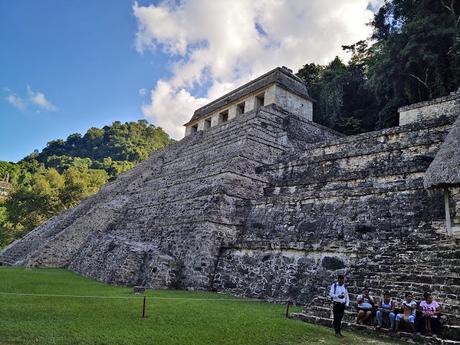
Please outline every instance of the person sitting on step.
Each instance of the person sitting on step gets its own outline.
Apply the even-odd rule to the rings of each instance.
[[[357,317],[356,321],[358,324],[367,322],[372,315],[373,315],[375,303],[373,298],[369,293],[369,289],[365,288],[364,288],[362,292],[362,294],[357,296],[357,304],[358,302],[357,311]]]
[[[424,322],[422,323],[422,327],[424,327],[425,333],[428,337],[439,331],[440,327],[440,322],[441,308],[439,304],[433,297],[430,292],[425,292],[424,297],[425,299],[421,302],[419,306],[422,313],[422,317]]]
[[[394,310],[395,304],[394,306],[394,301],[392,300],[390,292],[386,291],[385,290],[383,297],[378,304],[378,309],[376,313],[377,322],[378,322],[377,328],[382,328],[384,319],[389,321],[390,330],[393,330],[394,328],[395,315]]]
[[[395,322],[396,331],[398,331],[400,326],[401,321],[408,323],[410,326],[412,331],[415,332],[415,319],[416,315],[417,303],[413,298],[413,294],[408,292],[405,295],[405,299],[401,303],[402,313],[398,313],[396,316],[396,324]]]

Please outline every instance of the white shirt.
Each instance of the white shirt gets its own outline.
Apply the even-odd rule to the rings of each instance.
[[[348,305],[349,307],[349,297],[348,292],[345,286],[344,285],[340,285],[336,282],[337,283],[332,284],[330,288],[329,296],[331,297],[334,302],[345,303],[347,307]],[[344,298],[339,298],[338,296],[342,294],[343,296],[344,294]],[[334,291],[334,285],[335,287],[335,294]]]
[[[367,298],[363,297],[365,296],[361,294],[357,296],[357,300],[363,300],[362,302],[358,304],[359,309],[360,308],[367,309],[372,309],[373,307],[374,302],[375,304],[373,297],[369,295]]]
[[[410,301],[412,302],[407,302],[406,300],[402,300],[401,304],[404,309],[404,305],[405,306],[412,309],[412,311],[411,315],[416,315],[416,311],[417,303],[415,300]]]

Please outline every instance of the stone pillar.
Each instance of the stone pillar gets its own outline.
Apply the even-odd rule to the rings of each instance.
[[[305,109],[306,115],[309,120],[313,121],[313,103],[308,101],[305,105],[306,108]]]
[[[265,105],[274,104],[276,103],[276,84],[275,84],[271,86],[265,91],[265,96],[264,94],[265,100]]]
[[[219,124],[219,113],[214,113],[211,118],[211,127],[213,127]]]
[[[203,131],[204,129],[204,120],[200,120],[198,123],[198,131]]]
[[[451,193],[454,205],[454,214],[453,216],[454,222],[460,225],[460,187],[456,187],[451,189]]]
[[[251,111],[255,109],[255,103],[256,101],[255,96],[251,96],[245,100],[245,113]]]
[[[187,136],[191,134],[191,126],[189,125],[185,127],[185,136]]]
[[[237,110],[237,106],[236,105],[232,105],[228,110],[228,118],[229,120],[236,117]]]
[[[452,236],[452,228],[450,211],[449,194],[449,190],[450,189],[446,188],[444,190],[444,196],[445,210],[446,230],[448,236]]]
[[[454,187],[456,188],[451,188],[450,193],[452,199],[453,213],[451,216],[452,220],[452,231],[454,236],[456,237],[460,237],[460,187]]]

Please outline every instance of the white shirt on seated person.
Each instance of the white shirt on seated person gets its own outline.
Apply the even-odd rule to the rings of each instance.
[[[373,308],[374,300],[372,296],[365,297],[365,296],[361,294],[357,296],[357,300],[359,301],[362,300],[362,302],[360,303],[358,303],[358,308],[365,309],[371,309]]]

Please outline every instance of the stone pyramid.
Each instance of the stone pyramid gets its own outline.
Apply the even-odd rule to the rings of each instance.
[[[448,323],[444,336],[452,345],[460,342],[460,250],[457,240],[446,234],[444,198],[447,194],[454,224],[460,220],[460,190],[458,185],[424,187],[426,172],[443,145],[448,145],[457,132],[453,125],[460,112],[458,106],[459,94],[401,109],[402,126],[348,137],[312,122],[312,101],[303,83],[285,68],[277,68],[196,111],[186,126],[186,137],[161,151],[156,152],[146,161],[122,175],[76,207],[57,216],[10,245],[0,253],[0,264],[48,267],[64,267],[96,279],[116,284],[141,285],[157,288],[184,288],[205,289],[277,301],[289,300],[308,305],[306,312],[297,316],[311,322],[330,324],[330,310],[325,291],[338,273],[347,273],[353,299],[365,285],[378,296],[385,290],[390,290],[397,299],[408,289],[419,300],[424,291],[432,291],[443,306]]]

